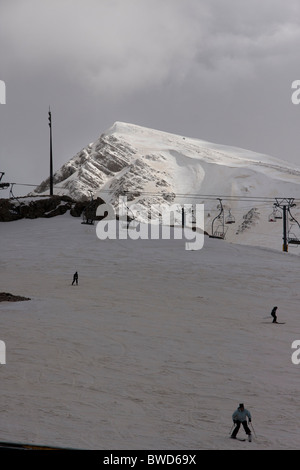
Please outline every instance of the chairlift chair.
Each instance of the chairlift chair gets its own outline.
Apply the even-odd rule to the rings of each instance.
[[[300,238],[295,235],[295,233],[292,233],[291,230],[293,226],[298,226],[298,228],[295,232],[299,233],[300,225],[298,221],[296,219],[291,213],[290,211],[290,206],[288,209],[289,217],[289,222],[295,222],[291,224],[288,231],[288,235],[287,240],[288,238],[288,244],[290,244],[296,246],[300,245]],[[297,206],[296,205],[296,204],[293,204],[291,207]]]
[[[290,231],[289,229],[287,240],[288,238],[288,244],[291,245],[300,245],[300,239],[294,234],[296,233],[291,232],[292,225],[290,229]]]
[[[273,212],[274,214],[275,219],[281,219],[283,218],[282,215],[281,211],[278,208],[274,208]]]
[[[276,219],[274,209],[273,211],[268,217],[268,221],[271,222],[276,222]]]
[[[292,233],[292,234],[289,235],[288,240],[288,244],[291,245],[300,245],[300,239],[299,239],[295,236],[296,235]]]
[[[229,213],[225,220],[225,223],[228,224],[233,224],[235,223],[235,219],[233,215],[231,214],[231,210],[229,210]]]

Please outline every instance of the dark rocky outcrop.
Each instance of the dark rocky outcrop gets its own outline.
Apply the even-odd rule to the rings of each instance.
[[[11,293],[0,292],[0,302],[6,301],[9,302],[26,301],[31,300],[31,299],[26,297],[10,294]]]
[[[64,214],[65,214],[68,210],[73,217],[81,217],[87,210],[89,218],[95,219],[97,207],[104,202],[102,199],[98,198],[93,201],[76,201],[68,196],[58,196],[53,196],[28,197],[13,199],[0,199],[0,222],[7,222],[27,218],[25,219],[49,218]]]

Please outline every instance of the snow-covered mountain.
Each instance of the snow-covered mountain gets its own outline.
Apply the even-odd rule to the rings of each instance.
[[[136,202],[148,207],[152,204],[171,203],[205,203],[205,229],[208,233],[219,232],[226,232],[226,239],[231,241],[280,247],[282,243],[282,225],[278,219],[273,217],[277,224],[269,223],[269,216],[273,213],[275,198],[295,198],[296,203],[300,192],[300,169],[275,158],[243,149],[210,143],[202,140],[168,133],[131,124],[117,122],[93,143],[84,148],[59,169],[54,176],[55,194],[66,195],[79,199],[99,196],[106,201],[116,204],[120,195],[127,195],[128,206]],[[49,178],[34,190],[34,194],[44,194],[49,192]],[[300,230],[295,220],[291,219],[291,230],[296,238]],[[224,210],[221,218],[214,220],[220,212],[221,203]],[[226,224],[227,216],[232,216],[233,224]],[[297,206],[293,211],[293,216],[297,220]],[[270,236],[274,238],[275,242],[270,242]]]

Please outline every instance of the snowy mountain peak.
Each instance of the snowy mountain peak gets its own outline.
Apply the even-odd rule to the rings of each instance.
[[[248,242],[249,237],[245,237],[245,232],[249,233],[249,227],[254,227],[261,220],[265,220],[272,209],[272,198],[281,197],[298,197],[300,188],[300,170],[278,159],[244,149],[207,142],[199,139],[177,135],[132,124],[117,121],[94,142],[86,146],[59,169],[54,176],[55,194],[70,196],[75,199],[88,199],[92,196],[100,197],[108,202],[116,203],[120,195],[126,195],[129,205],[137,202],[146,206],[163,202],[192,203],[205,203],[207,213],[206,228],[210,234],[213,219],[218,215],[217,198],[223,198],[224,210],[232,210],[240,221],[239,226],[227,227],[227,238],[234,241],[238,238],[240,242]],[[49,179],[35,189],[34,194],[46,194],[49,190]],[[253,216],[245,231],[245,220],[250,212]],[[258,207],[253,201],[256,197],[265,198]]]
[[[56,194],[65,194],[77,198],[89,197],[91,193],[95,194],[100,190],[108,190],[112,187],[116,187],[116,181],[120,183],[119,190],[150,189],[155,190],[159,187],[164,187],[172,192],[203,193],[212,194],[216,192],[208,189],[205,183],[205,193],[203,190],[204,176],[209,177],[213,176],[213,186],[218,186],[220,194],[229,187],[220,180],[222,171],[214,166],[207,167],[208,164],[220,165],[234,170],[246,168],[250,171],[263,174],[272,178],[297,183],[300,175],[299,169],[286,164],[280,160],[269,156],[238,148],[216,144],[193,138],[177,135],[132,124],[117,121],[93,143],[85,147],[58,170],[54,176]],[[49,180],[45,180],[34,192],[38,194],[44,193],[49,188]],[[132,179],[133,174],[139,173],[143,169],[139,178]]]

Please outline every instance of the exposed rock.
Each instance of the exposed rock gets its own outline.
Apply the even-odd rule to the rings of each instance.
[[[13,199],[0,199],[0,222],[5,222],[17,220],[25,218],[30,219],[34,219],[42,217],[49,218],[64,214],[68,211],[70,211],[71,216],[78,217],[82,216],[83,212],[89,208],[89,216],[90,218],[92,213],[94,218],[95,218],[97,207],[105,201],[99,198],[93,201],[91,206],[91,201],[75,201],[68,196],[40,196],[36,197],[29,197]]]
[[[259,213],[257,209],[258,208],[253,208],[247,212],[243,217],[243,223],[240,225],[239,226],[236,232],[236,234],[242,233],[243,232],[248,229],[259,220]]]
[[[135,151],[129,144],[123,143],[113,136],[107,136],[103,134],[95,144],[91,144],[76,154],[73,158],[61,167],[53,176],[53,181],[56,186],[55,191],[58,194],[68,194],[73,198],[80,200],[89,198],[91,192],[95,194],[109,179],[124,169],[130,164],[131,158]],[[41,194],[49,190],[49,177],[35,189],[33,194]]]
[[[31,299],[26,297],[13,295],[13,294],[2,292],[0,292],[0,302],[7,301],[7,302],[11,302],[26,301],[31,300]]]

